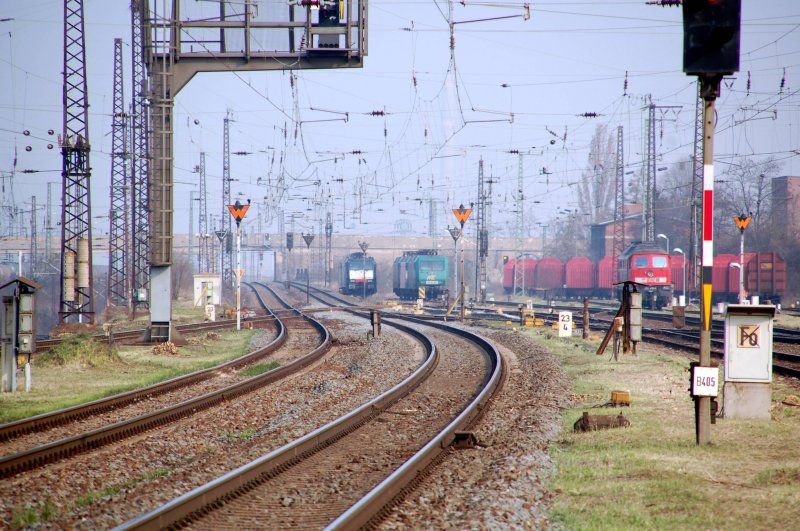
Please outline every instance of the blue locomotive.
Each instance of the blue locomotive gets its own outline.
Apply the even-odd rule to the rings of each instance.
[[[447,287],[449,272],[449,265],[447,256],[439,256],[437,250],[417,250],[413,251],[405,251],[403,255],[395,259],[393,265],[393,292],[402,299],[413,300],[420,298],[431,300],[444,297],[449,293]]]
[[[347,295],[366,297],[376,293],[377,287],[376,263],[373,257],[356,252],[349,255],[342,260],[339,272],[339,289],[340,293]]]

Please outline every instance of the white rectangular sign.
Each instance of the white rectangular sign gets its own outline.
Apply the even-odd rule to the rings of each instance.
[[[558,317],[558,337],[572,337],[572,312],[559,312]]]
[[[719,369],[716,367],[694,367],[692,377],[692,395],[697,396],[717,396],[719,384]]]

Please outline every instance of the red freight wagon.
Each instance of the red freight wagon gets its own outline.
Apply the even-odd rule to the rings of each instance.
[[[773,252],[755,253],[745,266],[745,286],[748,296],[758,295],[763,303],[769,301],[777,304],[786,290],[786,263],[777,253]]]
[[[737,256],[732,254],[721,254],[714,257],[712,272],[712,302],[730,301],[730,293],[729,286],[731,273],[730,272],[730,263],[734,262],[738,262]]]
[[[573,257],[565,264],[565,293],[567,297],[587,297],[592,295],[595,287],[596,277],[594,263],[586,257]]]
[[[671,255],[670,260],[672,277],[674,288],[675,296],[683,294],[684,267],[685,257],[682,255]],[[686,275],[688,275],[689,271],[686,271]]]
[[[535,290],[549,292],[563,289],[564,281],[564,264],[558,258],[550,257],[544,257],[538,263],[534,271],[534,280],[533,284]]]
[[[597,269],[597,281],[598,297],[615,298],[612,294],[614,293],[613,282],[613,272],[615,264],[612,256],[609,255],[604,257],[599,261]]]
[[[521,289],[524,287],[526,293],[532,291],[533,287],[534,273],[535,268],[538,261],[533,258],[510,259],[504,266],[503,271],[503,287],[505,293],[510,294],[514,291],[515,285],[515,277],[518,273],[517,267],[519,267],[519,274],[516,280],[516,288]]]

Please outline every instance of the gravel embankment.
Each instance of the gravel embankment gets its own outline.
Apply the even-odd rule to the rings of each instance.
[[[381,524],[381,529],[539,529],[548,527],[552,496],[548,489],[549,480],[553,472],[553,463],[547,452],[548,446],[561,429],[561,411],[566,405],[569,385],[556,358],[526,336],[511,332],[495,332],[484,334],[499,347],[507,364],[508,372],[504,387],[475,430],[478,440],[487,446],[469,450],[455,450],[415,491],[393,510],[391,516]]]
[[[0,498],[4,499],[0,513],[0,528],[10,528],[15,517],[26,511],[37,514],[41,526],[52,528],[98,529],[111,527],[161,505],[178,495],[207,482],[322,425],[367,401],[380,389],[387,389],[405,377],[418,366],[421,359],[421,347],[388,328],[378,339],[368,342],[366,338],[367,321],[339,313],[342,322],[333,325],[336,344],[333,351],[311,369],[243,398],[183,420],[166,429],[154,431],[34,472],[9,479],[0,484]]]

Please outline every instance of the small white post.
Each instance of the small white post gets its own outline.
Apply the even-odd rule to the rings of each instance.
[[[237,222],[237,253],[236,290],[237,326],[237,331],[241,330],[241,300],[240,296],[241,278],[241,230]]]

